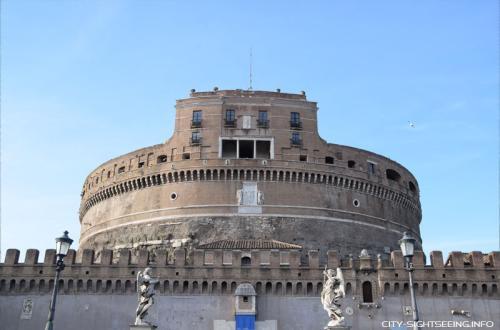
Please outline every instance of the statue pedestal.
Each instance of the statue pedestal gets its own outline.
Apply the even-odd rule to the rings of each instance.
[[[130,325],[130,330],[152,330],[157,329],[157,326],[153,325]]]
[[[349,326],[345,326],[346,325],[342,326],[328,326],[324,327],[324,330],[351,330],[351,327]]]

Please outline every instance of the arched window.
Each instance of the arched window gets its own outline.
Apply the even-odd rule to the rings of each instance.
[[[373,303],[372,286],[370,281],[366,281],[362,283],[363,298],[363,302],[366,303]]]
[[[247,266],[251,265],[251,258],[247,256],[245,256],[241,258],[241,265],[243,266]]]

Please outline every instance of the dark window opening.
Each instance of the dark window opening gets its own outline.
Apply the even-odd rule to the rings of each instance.
[[[125,166],[123,166],[118,169],[118,173],[122,173],[125,172]]]
[[[225,113],[224,124],[225,127],[235,127],[236,125],[235,110],[231,109],[227,109]]]
[[[236,140],[222,140],[222,158],[236,158],[237,142]]]
[[[416,188],[415,184],[411,181],[409,181],[409,187],[410,191],[415,192],[416,192],[417,189]]]
[[[348,164],[348,168],[354,168],[356,164],[356,162],[352,160],[349,160],[347,164]]]
[[[201,133],[199,132],[192,132],[191,141],[190,140],[191,145],[197,145],[201,144]]]
[[[366,303],[373,303],[372,287],[371,282],[367,281],[366,281],[362,283],[363,297],[363,302]]]
[[[241,158],[254,158],[254,141],[252,140],[240,140],[239,143],[239,153],[238,157]]]
[[[257,158],[262,159],[270,159],[270,150],[271,142],[269,141],[256,141],[256,154]]]
[[[111,176],[111,171],[108,171],[107,176],[109,179]]]
[[[194,128],[201,127],[202,119],[202,111],[200,110],[194,110],[192,114],[192,118],[191,127]]]
[[[167,162],[167,156],[165,155],[161,155],[157,157],[157,163],[162,163]]]
[[[328,156],[326,157],[325,158],[325,163],[328,164],[334,164],[334,158],[329,156]]]
[[[251,265],[251,258],[247,256],[245,256],[241,258],[241,265],[243,266],[247,266]]]
[[[296,112],[291,112],[290,123],[290,127],[295,129],[299,129],[302,128],[301,122],[300,119],[300,113]]]
[[[265,128],[267,128],[269,123],[268,122],[268,112],[266,111],[259,111],[258,122],[258,127]]]
[[[307,160],[307,155],[300,155],[299,158],[300,161],[306,162]]]
[[[401,178],[400,174],[394,170],[390,169],[387,169],[386,171],[386,175],[389,180],[391,180],[399,182]]]
[[[189,160],[190,158],[190,154],[188,153],[183,153],[182,158],[184,160]]]
[[[243,302],[246,302],[244,303],[248,302],[249,298],[248,300],[248,296],[243,296]]]
[[[142,168],[145,164],[145,162],[143,161],[138,163],[138,168]]]
[[[368,162],[368,173],[374,175],[375,173],[375,165],[374,163]]]
[[[296,132],[293,132],[292,135],[291,140],[291,144],[294,145],[301,145],[301,141],[300,134]]]

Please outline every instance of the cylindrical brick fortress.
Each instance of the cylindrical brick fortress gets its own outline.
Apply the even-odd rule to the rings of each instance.
[[[337,249],[342,254],[358,254],[362,248],[374,253],[386,253],[395,248],[404,231],[410,231],[421,242],[419,228],[421,213],[417,181],[409,171],[396,162],[372,152],[325,142],[317,132],[317,104],[306,100],[305,94],[240,90],[215,90],[211,92],[192,92],[189,98],[177,101],[174,134],[166,143],[137,150],[104,163],[88,176],[83,187],[80,214],[81,231],[80,248],[107,249],[131,248],[166,249],[182,246],[189,248],[223,240],[273,240],[300,245],[306,251],[312,249]]]

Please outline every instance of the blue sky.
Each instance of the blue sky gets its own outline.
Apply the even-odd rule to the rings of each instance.
[[[463,251],[480,250],[487,252],[499,249],[499,166],[499,66],[498,3],[492,0],[356,1],[95,1],[22,1],[2,0],[1,23],[1,186],[2,256],[6,248],[54,248],[54,238],[67,228],[76,242],[79,235],[78,211],[81,187],[87,174],[104,161],[135,149],[163,142],[172,133],[175,100],[187,96],[191,87],[199,90],[248,88],[249,48],[253,49],[253,88],[259,90],[306,91],[309,99],[319,102],[319,133],[328,141],[371,150],[398,161],[414,173],[419,182],[423,215],[421,227],[424,250]]]

